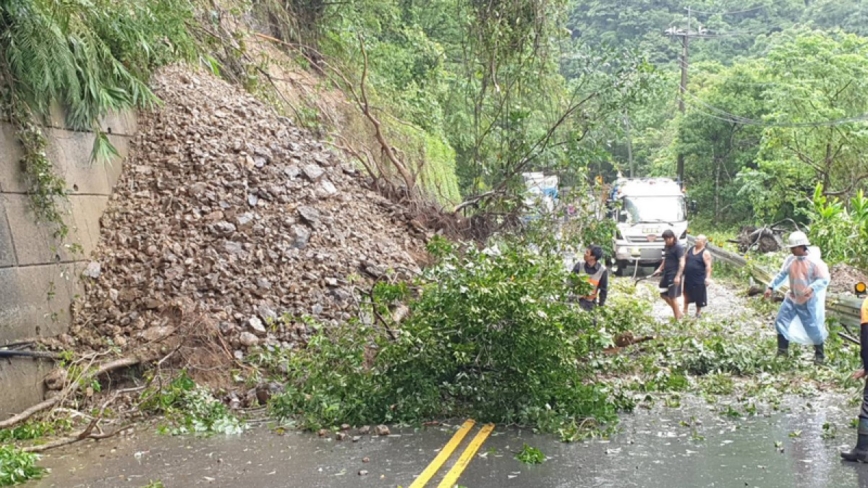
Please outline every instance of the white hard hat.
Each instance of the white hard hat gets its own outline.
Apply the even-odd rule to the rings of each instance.
[[[797,231],[792,233],[791,233],[788,239],[788,243],[787,247],[791,248],[799,246],[809,246],[810,244],[808,238],[804,232]]]

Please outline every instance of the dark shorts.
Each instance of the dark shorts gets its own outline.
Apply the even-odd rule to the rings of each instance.
[[[660,282],[659,286],[660,296],[664,298],[670,298],[674,299],[678,297],[682,294],[681,285],[674,285],[674,275],[664,275]]]
[[[707,288],[704,282],[698,283],[685,283],[684,288],[684,292],[686,300],[686,303],[695,303],[698,308],[707,307]]]

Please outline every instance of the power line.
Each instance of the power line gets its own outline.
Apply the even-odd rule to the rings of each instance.
[[[736,10],[732,11],[716,12],[711,12],[695,10],[689,7],[689,12],[701,14],[706,15],[731,15],[759,10],[766,8],[766,6],[762,5],[748,9]]]
[[[718,73],[703,71],[696,75],[703,79],[712,79],[718,82],[730,82],[735,85],[760,86],[777,87],[786,85],[781,82],[770,82],[750,81],[737,79]],[[793,81],[804,83],[815,83],[829,80],[826,78],[800,78]],[[680,59],[676,61],[679,67],[684,67],[684,66]]]
[[[868,122],[868,113],[847,117],[822,121],[806,122],[770,122],[737,115],[715,106],[706,103],[690,92],[683,92],[691,97],[697,102],[692,102],[679,95],[679,100],[692,108],[696,112],[703,115],[723,121],[740,125],[747,125],[764,127],[789,128],[806,128],[829,127],[838,126],[853,123]],[[697,107],[696,103],[708,110],[716,113],[709,113]]]

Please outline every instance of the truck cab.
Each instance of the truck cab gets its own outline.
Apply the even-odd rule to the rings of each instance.
[[[665,230],[671,229],[677,237],[680,243],[686,247],[688,219],[688,204],[684,193],[679,184],[670,178],[637,178],[631,179],[621,178],[616,181],[610,194],[609,205],[609,215],[616,220],[617,231],[614,240],[615,273],[620,275],[637,265],[642,266],[656,266],[662,261],[664,242],[661,236]]]

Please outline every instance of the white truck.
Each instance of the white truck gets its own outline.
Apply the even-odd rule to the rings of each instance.
[[[620,276],[637,265],[642,266],[658,265],[662,260],[664,244],[661,234],[668,229],[672,230],[681,244],[686,246],[688,219],[688,205],[683,191],[678,183],[668,178],[619,178],[612,188],[609,201],[610,215],[616,220],[617,230],[614,240],[614,273]]]

